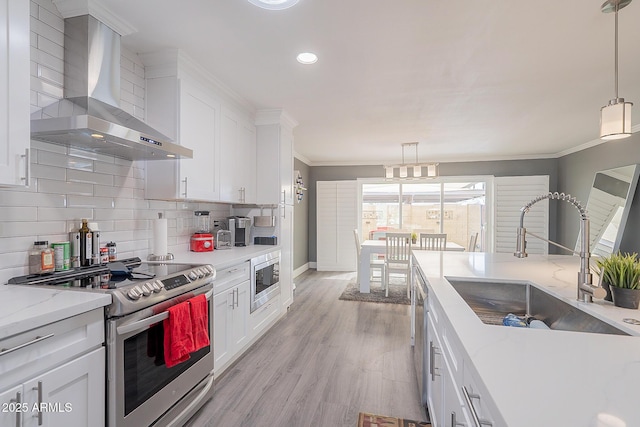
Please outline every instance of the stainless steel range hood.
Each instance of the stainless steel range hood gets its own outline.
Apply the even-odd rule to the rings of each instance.
[[[64,76],[65,98],[32,114],[31,119],[31,139],[78,148],[84,150],[131,160],[158,160],[170,158],[193,158],[193,152],[188,148],[172,143],[171,139],[124,111],[120,107],[120,36],[103,23],[88,14],[65,19],[65,49]]]

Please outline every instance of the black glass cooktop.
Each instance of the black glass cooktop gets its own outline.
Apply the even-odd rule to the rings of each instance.
[[[31,275],[16,277],[9,280],[8,284],[39,285],[104,289],[117,289],[143,280],[158,279],[163,279],[185,270],[197,267],[196,265],[186,264],[160,264],[143,262],[136,257],[94,266],[76,268],[66,271],[50,273],[39,275]]]

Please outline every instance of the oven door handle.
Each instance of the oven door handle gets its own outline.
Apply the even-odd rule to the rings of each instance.
[[[143,319],[129,324],[123,325],[116,328],[118,334],[123,335],[132,332],[145,329],[149,326],[160,322],[168,318],[169,314],[168,310],[163,312]],[[205,293],[206,299],[210,300],[213,294],[213,289]]]

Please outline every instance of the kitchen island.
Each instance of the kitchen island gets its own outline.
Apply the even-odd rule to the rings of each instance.
[[[450,344],[444,343],[443,347],[455,350],[454,360],[460,360],[460,366],[453,366],[461,372],[452,375],[465,385],[471,377],[482,392],[481,402],[494,427],[503,426],[531,427],[550,426],[628,427],[640,425],[640,413],[637,409],[636,392],[640,379],[640,327],[623,322],[624,318],[640,318],[640,311],[614,307],[610,302],[583,303],[576,300],[579,258],[571,256],[543,255],[519,259],[510,254],[462,253],[414,251],[414,260],[426,279],[430,310],[433,302],[440,309],[447,321]],[[632,335],[628,336],[485,325],[449,283],[448,278],[509,280],[529,283],[598,318]],[[455,391],[464,400],[461,386]],[[478,405],[480,401],[471,396],[472,404]]]

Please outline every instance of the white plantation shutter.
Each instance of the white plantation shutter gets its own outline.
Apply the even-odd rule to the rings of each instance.
[[[495,252],[502,253],[515,253],[516,245],[517,229],[519,225],[522,207],[538,196],[549,192],[549,176],[523,176],[495,177],[494,182],[495,208]],[[549,200],[542,200],[531,207],[524,219],[524,226],[528,231],[548,239],[549,211]],[[531,236],[527,236],[527,254],[548,254],[548,243]]]
[[[355,271],[357,258],[353,232],[357,226],[357,181],[318,181],[317,189],[317,271]]]

